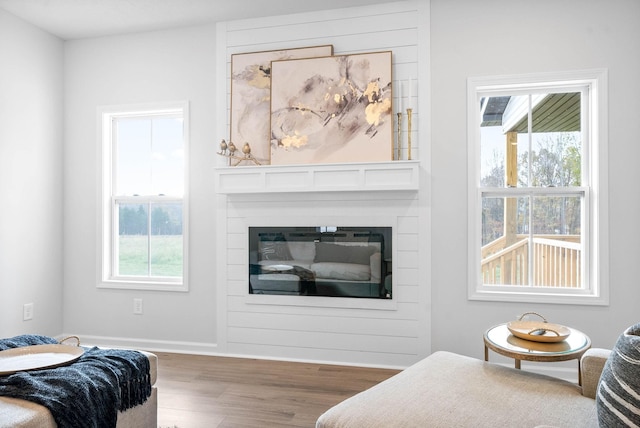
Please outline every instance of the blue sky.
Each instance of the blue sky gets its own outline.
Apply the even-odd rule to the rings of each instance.
[[[133,118],[119,119],[117,134],[117,194],[122,195],[159,195],[182,196],[184,191],[184,163],[183,120],[178,118],[161,118]]]

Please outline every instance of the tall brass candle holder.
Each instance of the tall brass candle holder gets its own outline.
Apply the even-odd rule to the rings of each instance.
[[[407,135],[408,145],[407,143],[408,151],[407,160],[411,160],[412,143],[411,139],[412,135],[412,108],[407,108]]]
[[[401,160],[401,156],[402,128],[402,112],[398,112],[400,113],[397,113],[397,156],[396,160]]]
[[[249,143],[245,142],[245,143],[242,149],[243,156],[236,155],[237,148],[233,142],[228,143],[223,139],[220,144],[220,149],[221,151],[216,154],[228,158],[229,166],[235,166],[239,165],[242,161],[248,161],[252,162],[256,165],[262,165],[255,158],[251,153],[251,149]],[[233,160],[237,161],[234,163],[231,161]]]

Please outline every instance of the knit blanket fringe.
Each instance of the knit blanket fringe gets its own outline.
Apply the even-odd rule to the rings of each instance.
[[[81,357],[70,365],[49,369],[19,372],[5,376],[0,376],[0,395],[27,400],[43,405],[50,411],[59,428],[112,428],[116,426],[118,412],[143,404],[151,394],[150,364],[148,358],[139,351],[93,348],[87,348]],[[56,339],[50,337],[37,335],[22,335],[7,339],[0,339],[0,351],[12,348],[27,346],[58,343]]]

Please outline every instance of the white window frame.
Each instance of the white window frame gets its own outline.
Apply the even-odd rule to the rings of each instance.
[[[468,188],[469,213],[468,220],[468,300],[593,305],[609,305],[608,226],[608,156],[607,148],[608,128],[608,110],[607,69],[588,70],[503,76],[469,78],[467,82],[467,95]],[[481,211],[482,194],[487,194],[487,189],[480,186],[480,100],[483,96],[510,95],[520,92],[529,92],[551,88],[564,89],[578,86],[586,86],[588,95],[587,100],[583,100],[582,119],[588,121],[585,138],[587,146],[583,156],[583,170],[588,172],[581,188],[570,188],[576,192],[585,192],[584,232],[585,246],[583,277],[584,289],[561,289],[491,285],[487,286],[483,284],[480,271],[481,257]],[[526,194],[526,190],[513,188],[513,196]],[[549,193],[554,193],[553,189],[544,189]]]
[[[98,215],[97,234],[99,247],[97,264],[98,268],[97,288],[106,288],[145,290],[172,291],[186,292],[189,288],[188,276],[189,220],[188,174],[189,156],[189,104],[185,101],[171,102],[117,106],[102,106],[98,108],[98,140],[100,148],[98,158],[98,197],[97,207]],[[114,212],[116,199],[112,194],[114,174],[113,151],[113,122],[117,118],[158,115],[162,114],[181,114],[183,118],[184,184],[184,193],[182,198],[183,210],[182,236],[183,240],[183,273],[181,278],[151,277],[116,277],[112,274],[117,250],[114,240],[114,228],[118,227]],[[159,197],[151,202],[173,202],[180,200],[173,197]],[[117,197],[120,202],[126,202],[127,197]],[[143,202],[149,202],[147,198]]]

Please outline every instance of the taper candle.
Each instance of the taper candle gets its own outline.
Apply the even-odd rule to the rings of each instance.
[[[411,155],[412,149],[412,116],[412,108],[407,108],[407,143],[408,141],[407,148],[407,160],[411,160],[412,159]]]
[[[408,107],[406,108],[413,108],[413,99],[412,101],[413,93],[413,88],[412,79],[410,76],[409,81],[409,90],[408,103]]]
[[[397,115],[397,155],[396,160],[401,160],[402,154],[402,114],[403,113],[399,112],[395,115]]]

